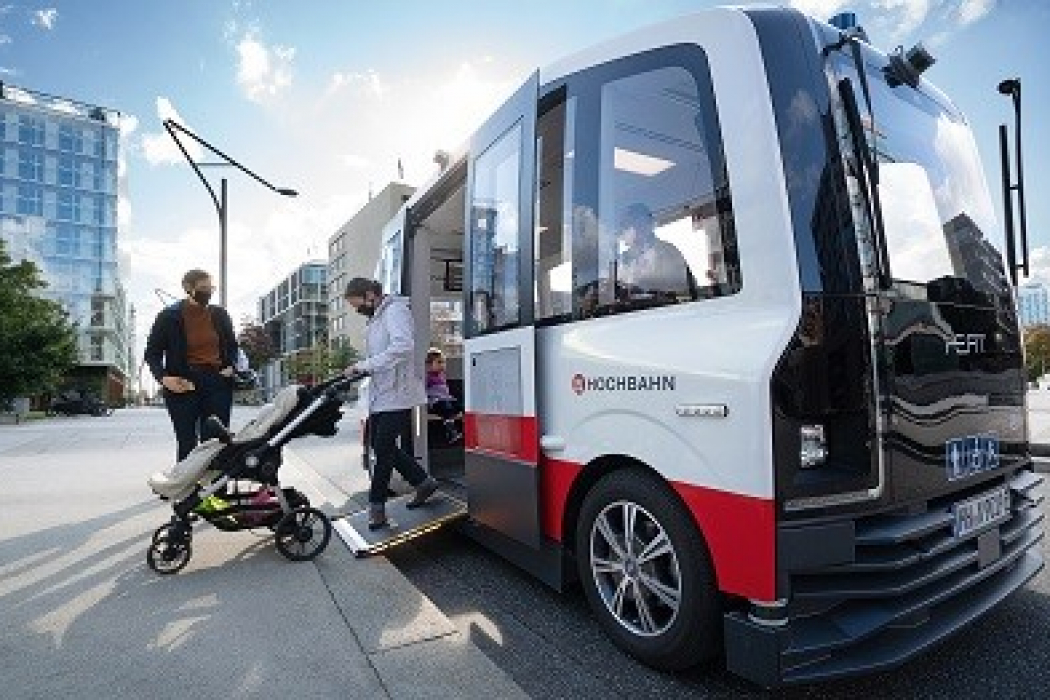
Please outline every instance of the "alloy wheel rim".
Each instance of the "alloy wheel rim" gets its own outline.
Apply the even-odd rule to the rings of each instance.
[[[617,501],[604,507],[595,520],[590,533],[590,565],[597,589],[606,607],[619,624],[638,636],[653,637],[663,633],[675,622],[681,605],[682,581],[677,555],[666,531],[656,518],[644,508],[630,501]]]

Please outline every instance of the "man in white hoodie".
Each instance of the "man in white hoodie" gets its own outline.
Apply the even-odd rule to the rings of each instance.
[[[421,468],[408,450],[410,445],[397,443],[398,436],[411,436],[411,409],[426,403],[426,398],[421,363],[417,361],[413,336],[413,320],[407,297],[384,295],[380,283],[366,278],[353,278],[348,282],[344,296],[348,304],[368,319],[365,330],[366,358],[345,369],[348,375],[364,373],[370,375],[368,430],[376,461],[369,492],[369,529],[380,529],[388,524],[385,507],[390,479],[395,468],[415,490],[415,494],[407,504],[408,508],[420,507],[436,490],[439,484]]]

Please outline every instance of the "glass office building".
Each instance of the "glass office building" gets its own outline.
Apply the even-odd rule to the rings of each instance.
[[[119,113],[99,107],[0,84],[0,233],[13,260],[29,259],[39,267],[48,286],[41,294],[62,304],[77,328],[80,364],[69,379],[70,388],[85,389],[113,403],[129,395],[136,368],[130,350],[132,313],[128,306],[119,270],[117,250],[117,168]]]
[[[328,340],[328,299],[327,288],[328,264],[322,261],[311,261],[303,264],[266,294],[258,299],[258,321],[264,327],[272,342],[278,356],[274,361],[259,369],[264,395],[268,398],[287,381],[304,383],[305,377],[289,376],[287,364],[289,358],[318,344],[326,344]]]
[[[1036,325],[1045,325],[1050,324],[1050,294],[1046,285],[1039,282],[1026,282],[1017,287],[1017,300],[1019,320],[1021,325],[1026,328]]]

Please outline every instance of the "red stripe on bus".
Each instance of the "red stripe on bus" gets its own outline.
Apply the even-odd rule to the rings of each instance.
[[[680,482],[670,483],[684,501],[706,541],[713,560],[719,589],[723,592],[763,601],[775,600],[775,508],[772,500],[727,492]],[[563,529],[564,514],[570,492],[583,467],[575,463],[543,457],[540,466],[541,524],[544,536],[562,543],[565,536]]]
[[[763,601],[772,601],[776,599],[775,532],[775,508],[772,500],[727,492],[679,482],[671,482],[673,486],[686,503],[703,534],[710,550],[715,568],[719,589],[723,592]]]
[[[464,418],[464,432],[465,448],[508,457],[535,465],[538,460],[538,429],[536,417],[502,415],[475,413],[465,413]]]

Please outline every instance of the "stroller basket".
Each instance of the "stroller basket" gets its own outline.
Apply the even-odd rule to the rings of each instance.
[[[222,531],[236,531],[261,527],[274,528],[284,515],[280,501],[269,487],[255,490],[240,491],[222,496],[213,495],[202,499],[192,512]],[[296,489],[287,487],[280,489],[291,508],[309,507],[310,503],[308,498]]]

